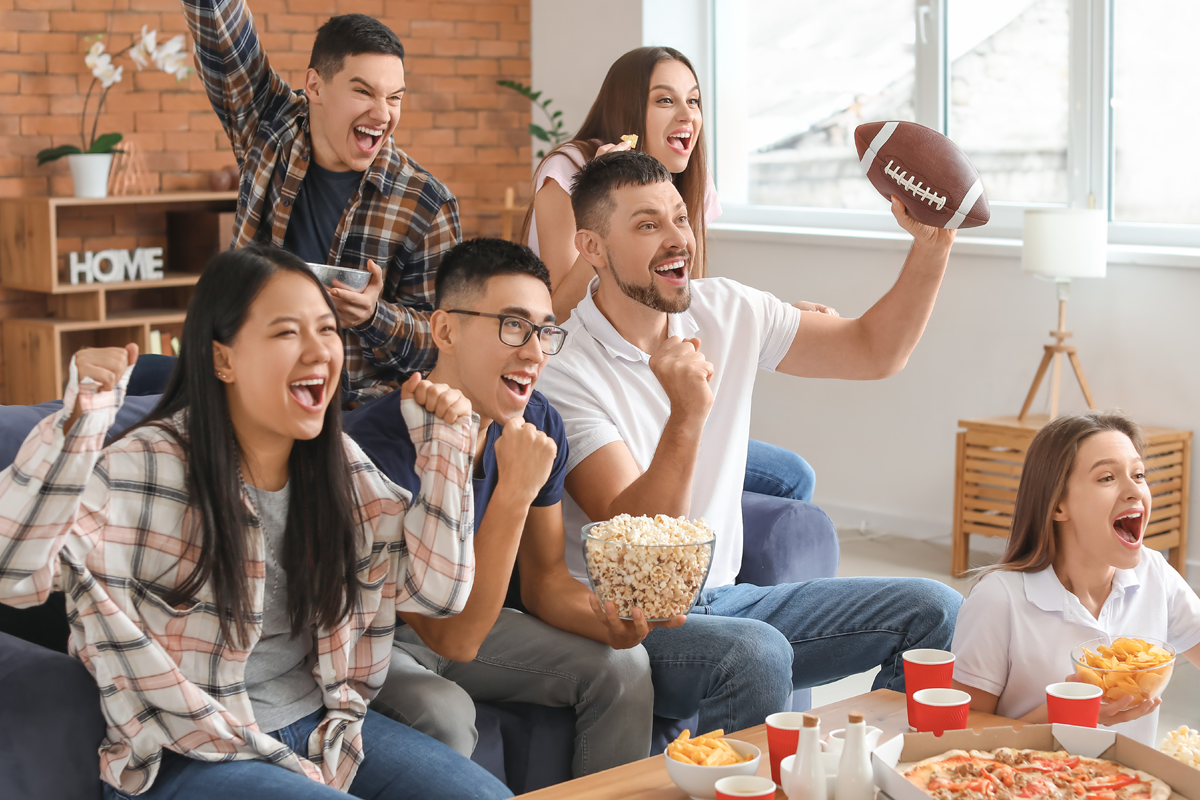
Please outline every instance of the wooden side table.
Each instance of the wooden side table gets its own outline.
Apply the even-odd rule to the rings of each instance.
[[[1035,434],[1048,422],[1048,415],[1028,415],[1022,423],[1015,415],[963,420],[958,423],[962,430],[957,435],[952,544],[952,575],[961,576],[968,570],[969,538],[972,534],[1007,538],[1010,532],[1014,505],[1026,451]],[[1153,498],[1150,518],[1144,542],[1147,547],[1169,552],[1168,562],[1183,575],[1186,570],[1192,431],[1144,425],[1147,478]]]

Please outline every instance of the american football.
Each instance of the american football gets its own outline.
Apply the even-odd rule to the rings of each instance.
[[[979,174],[962,150],[949,139],[936,131],[916,123],[903,121],[885,121],[862,124],[855,129],[855,142],[861,166],[874,187],[886,198],[900,197],[910,217],[926,225],[950,229],[982,226],[990,220],[990,209]]]

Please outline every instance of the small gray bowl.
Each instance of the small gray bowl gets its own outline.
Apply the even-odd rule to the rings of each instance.
[[[354,291],[360,292],[368,285],[370,278],[370,272],[363,270],[322,265],[306,262],[321,283],[328,288],[332,288],[335,280],[340,282]]]

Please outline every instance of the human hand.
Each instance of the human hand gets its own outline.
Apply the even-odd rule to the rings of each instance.
[[[135,364],[139,353],[139,346],[133,342],[122,347],[84,348],[76,353],[75,362],[78,378],[82,382],[84,378],[89,378],[99,384],[97,391],[112,391],[130,365]]]
[[[949,248],[955,239],[957,230],[931,227],[918,222],[908,215],[907,211],[899,198],[893,195],[891,199],[891,210],[899,225],[912,236],[918,245],[923,245]]]
[[[623,142],[605,144],[598,147],[595,156],[597,157],[611,152],[632,150],[633,145],[627,141],[621,141]]]
[[[799,310],[827,314],[838,318],[840,315],[836,310],[831,307],[818,303],[814,303],[806,301],[799,301],[793,305]]]
[[[527,504],[532,503],[549,478],[557,452],[557,443],[531,423],[517,415],[505,424],[495,446],[498,473],[497,496],[514,495],[521,498]]]
[[[677,615],[666,620],[653,622],[647,620],[641,609],[636,607],[631,611],[631,620],[623,620],[618,616],[615,606],[611,601],[602,606],[595,594],[589,592],[589,604],[597,618],[606,626],[608,633],[608,644],[615,649],[629,649],[641,643],[651,630],[658,627],[675,628],[684,624],[687,619],[685,615]]]
[[[472,412],[471,403],[459,390],[423,379],[420,373],[414,373],[400,387],[402,401],[411,398],[428,411],[449,424],[453,424],[461,417],[469,417]]]
[[[649,365],[653,373],[663,387],[671,404],[671,413],[689,419],[705,420],[712,405],[713,397],[709,383],[714,373],[714,367],[700,352],[701,341],[697,339],[682,339],[677,336],[670,336],[652,355]]]
[[[334,287],[328,290],[336,308],[341,325],[345,328],[362,327],[374,318],[376,308],[383,286],[383,271],[373,260],[368,260],[367,267],[371,275],[368,283],[361,292],[357,292],[339,281],[334,281]]]

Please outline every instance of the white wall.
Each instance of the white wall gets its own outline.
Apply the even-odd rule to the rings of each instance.
[[[906,369],[892,379],[870,383],[806,380],[762,373],[756,385],[752,435],[798,451],[814,465],[818,476],[815,500],[829,511],[839,526],[867,527],[925,538],[950,536],[956,425],[958,419],[1018,413],[1057,317],[1054,286],[1020,273],[1018,258],[955,254],[929,325]],[[1121,407],[1141,423],[1200,430],[1200,317],[1194,308],[1200,296],[1200,270],[1110,265],[1107,279],[1075,280],[1066,317],[1094,395],[1101,407]],[[746,235],[715,232],[710,235],[710,265],[716,274],[728,275],[792,301],[803,299],[829,303],[845,316],[861,314],[893,284],[902,263],[905,250],[796,245],[747,240]],[[1063,412],[1083,411],[1086,405],[1069,369],[1063,374]],[[1191,579],[1200,579],[1200,522],[1192,511],[1190,529]],[[1045,384],[1033,411],[1045,410]]]

